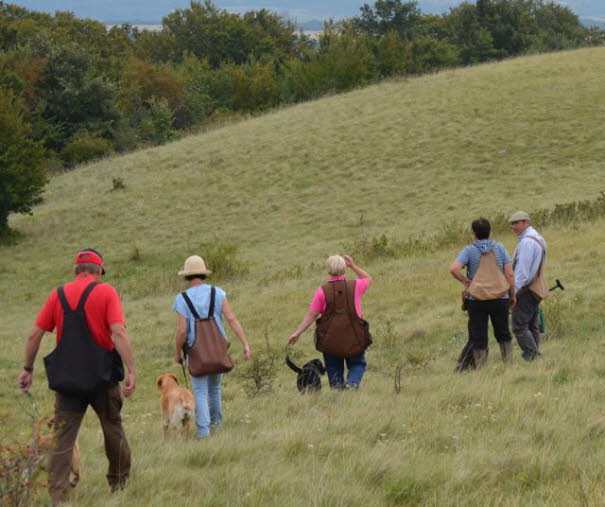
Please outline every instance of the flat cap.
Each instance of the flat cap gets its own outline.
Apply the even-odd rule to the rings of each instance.
[[[530,220],[530,217],[528,213],[524,211],[518,211],[511,215],[509,219],[509,223],[518,222],[516,221]]]

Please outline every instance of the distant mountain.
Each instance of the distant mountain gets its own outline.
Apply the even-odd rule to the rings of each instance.
[[[33,10],[52,12],[59,10],[73,11],[77,16],[97,19],[106,23],[127,22],[135,24],[150,24],[159,23],[164,16],[176,8],[188,7],[191,0],[105,0],[98,2],[86,0],[9,0],[10,3],[15,3]],[[365,2],[360,0],[215,0],[216,5],[233,12],[242,12],[264,8],[274,11],[300,24],[322,19],[348,17],[358,15],[360,6]],[[568,6],[583,19],[594,19],[605,18],[605,0],[561,0],[560,3]],[[458,4],[461,0],[419,0],[419,6],[423,12],[435,14],[445,12],[450,7]],[[366,2],[373,5],[373,0]]]
[[[580,18],[581,23],[585,26],[589,27],[591,26],[595,26],[602,29],[605,29],[605,18]]]

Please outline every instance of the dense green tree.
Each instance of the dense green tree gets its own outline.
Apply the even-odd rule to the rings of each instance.
[[[421,26],[421,13],[416,1],[403,2],[402,0],[376,0],[373,8],[368,4],[364,4],[361,8],[361,17],[353,19],[355,28],[368,35],[375,37],[380,37],[391,31],[395,31],[401,39],[410,40],[418,34]]]
[[[40,202],[42,192],[47,180],[45,161],[46,154],[43,145],[31,138],[31,128],[24,120],[25,109],[22,103],[10,92],[0,90],[0,238],[5,238],[9,235],[8,219],[9,213],[29,213],[34,205]]]

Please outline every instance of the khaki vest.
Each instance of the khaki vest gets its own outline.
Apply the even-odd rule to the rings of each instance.
[[[363,353],[372,342],[368,323],[356,315],[354,303],[355,281],[337,280],[322,286],[326,302],[326,310],[318,320],[315,335],[315,344],[318,351],[342,358],[349,358]]]
[[[510,286],[498,264],[493,251],[490,251],[486,254],[482,254],[478,268],[466,292],[476,300],[490,300],[503,298],[509,290]]]
[[[540,302],[547,297],[549,293],[548,287],[545,279],[544,272],[546,257],[546,252],[545,245],[536,237],[527,235],[527,238],[534,240],[539,244],[542,250],[542,258],[537,273],[530,283],[527,286],[528,289]],[[514,260],[514,266],[517,262],[517,251],[515,251]]]

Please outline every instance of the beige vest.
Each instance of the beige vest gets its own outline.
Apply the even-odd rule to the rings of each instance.
[[[541,301],[547,297],[549,293],[548,287],[544,275],[544,270],[546,258],[546,252],[544,244],[537,238],[533,236],[526,236],[535,241],[539,244],[542,249],[542,258],[536,275],[533,280],[529,283],[527,287],[538,300]]]
[[[481,256],[479,266],[471,283],[466,292],[476,300],[490,300],[503,298],[509,290],[510,286],[498,264],[493,250]]]

